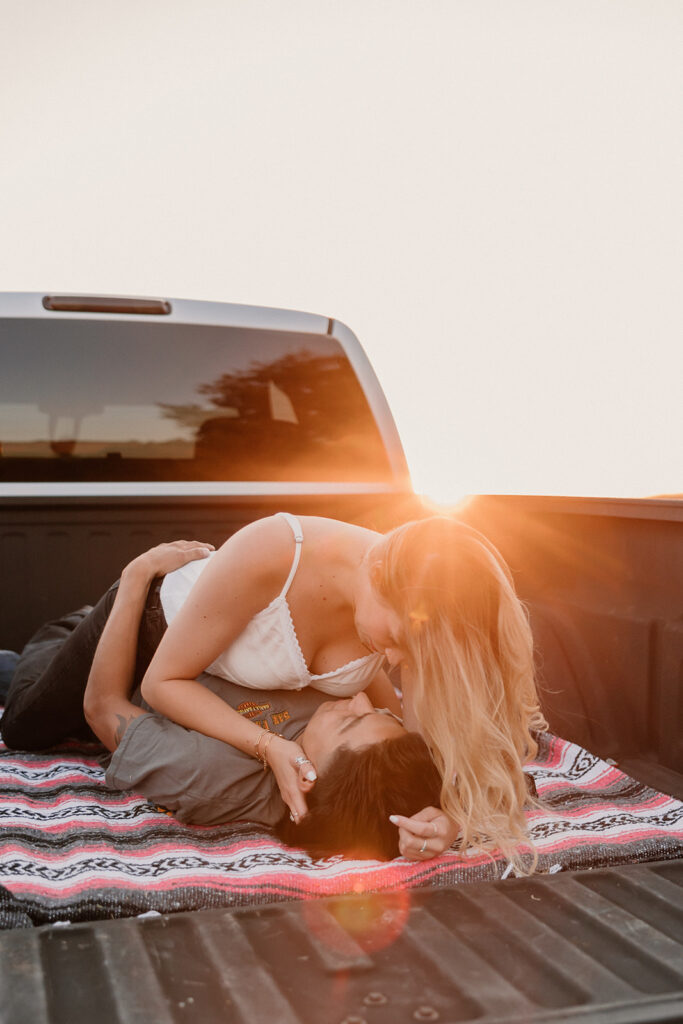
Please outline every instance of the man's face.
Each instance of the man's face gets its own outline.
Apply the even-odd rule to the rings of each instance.
[[[403,735],[405,730],[398,720],[390,714],[378,712],[364,692],[360,692],[350,699],[325,702],[314,713],[298,741],[318,772],[323,772],[339,748],[357,749]]]

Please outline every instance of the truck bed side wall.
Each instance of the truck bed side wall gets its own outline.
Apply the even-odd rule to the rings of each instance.
[[[520,594],[528,604],[535,638],[544,702],[553,730],[600,754],[620,760],[624,757],[650,755],[675,772],[683,773],[683,507],[681,502],[482,497],[474,500],[466,512],[467,519],[492,538],[511,565]]]
[[[257,518],[282,510],[300,514],[313,514],[360,523],[382,531],[421,513],[417,497],[411,494],[354,494],[325,496],[303,495],[260,497],[171,498],[7,499],[0,502],[0,563],[2,567],[2,585],[0,589],[0,647],[20,650],[34,631],[47,621],[86,603],[94,603],[119,575],[126,562],[156,543],[181,538],[206,540],[218,546],[237,530]]]

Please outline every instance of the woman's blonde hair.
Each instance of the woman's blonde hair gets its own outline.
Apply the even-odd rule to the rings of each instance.
[[[534,676],[532,636],[526,611],[516,594],[510,571],[496,548],[478,531],[452,518],[435,517],[402,525],[383,537],[370,554],[371,579],[380,596],[400,615],[410,671],[413,709],[442,778],[441,807],[460,828],[460,847],[502,851],[520,873],[534,871],[537,855],[527,836],[524,806],[529,800],[522,764],[538,752],[532,731],[548,728],[539,706]]]

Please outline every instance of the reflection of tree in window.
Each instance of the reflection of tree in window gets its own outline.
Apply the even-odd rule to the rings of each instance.
[[[267,362],[254,361],[248,368],[219,376],[215,381],[198,385],[197,392],[211,402],[211,410],[198,404],[181,406],[161,404],[163,414],[187,426],[196,427],[196,474],[205,479],[375,479],[389,475],[385,452],[372,415],[351,366],[343,355],[316,355],[303,348]]]

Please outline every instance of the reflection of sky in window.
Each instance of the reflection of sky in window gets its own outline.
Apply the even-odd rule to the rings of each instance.
[[[120,324],[101,321],[20,321],[0,320],[0,340],[7,355],[0,381],[0,437],[7,441],[42,437],[61,438],[74,437],[74,418],[81,420],[75,435],[94,440],[138,439],[160,441],[193,437],[193,427],[164,415],[158,404],[197,406],[205,415],[231,415],[228,409],[217,409],[198,389],[226,374],[247,369],[254,362],[269,362],[311,345],[310,339],[301,335],[233,328],[176,324],[126,323],[124,331]],[[333,339],[315,336],[315,355],[337,354],[341,350]],[[276,418],[295,419],[295,414],[280,410]],[[282,406],[283,398],[275,398],[276,405]]]

